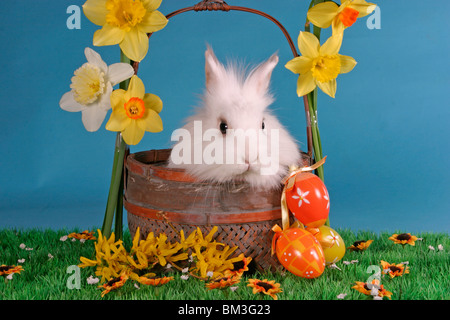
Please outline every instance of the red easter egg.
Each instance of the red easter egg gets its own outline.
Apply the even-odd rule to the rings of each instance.
[[[276,233],[275,237],[276,237],[275,249],[278,260],[287,270],[296,275],[305,278],[315,278],[319,276],[323,273],[325,266],[325,260],[323,250],[319,242],[312,234],[305,230],[300,228],[289,228],[289,229]]]
[[[291,189],[286,191],[286,202],[289,209],[300,222],[309,227],[320,227],[326,222],[329,212],[329,197],[328,192],[322,180],[317,175],[310,173],[300,173],[296,175],[294,185]]]

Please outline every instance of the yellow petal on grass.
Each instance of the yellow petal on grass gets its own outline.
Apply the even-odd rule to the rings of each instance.
[[[157,96],[155,95],[150,93],[146,93],[144,96],[143,100],[146,108],[149,108],[153,110],[158,113],[160,113],[161,112],[163,107],[163,103],[161,99]]]
[[[300,56],[293,59],[288,62],[285,66],[286,68],[296,74],[304,74],[311,70],[312,66],[312,59],[304,56]]]
[[[298,39],[298,46],[300,51],[302,55],[307,57],[310,58],[314,58],[318,56],[319,55],[320,43],[316,36],[313,34],[309,32],[300,32]]]
[[[83,10],[84,13],[89,20],[93,23],[101,26],[105,25],[106,21],[106,16],[108,12],[106,8],[106,4],[107,0],[87,0],[85,4],[82,6]]]
[[[308,73],[300,75],[297,82],[297,93],[299,97],[303,96],[309,93],[315,89],[316,85],[314,77],[312,76],[312,72],[308,72]]]
[[[163,130],[163,125],[162,120],[159,115],[158,113],[151,109],[147,109],[146,112],[146,116],[140,119],[136,120],[137,124],[142,130],[155,133],[160,132]]]
[[[337,16],[339,6],[336,3],[327,1],[327,2],[317,4],[308,10],[307,16],[308,20],[316,26],[322,28],[329,28],[333,20]]]
[[[356,65],[357,64],[356,60],[352,57],[343,55],[339,55],[341,63],[341,66],[340,73],[347,73],[351,71]]]
[[[149,45],[149,41],[148,37],[146,33],[140,30],[140,28],[136,27],[126,33],[124,37],[122,42],[120,43],[120,47],[126,56],[133,61],[139,62],[143,60],[146,55],[148,51]]]
[[[114,45],[118,44],[122,42],[126,34],[126,31],[117,27],[112,26],[108,24],[105,24],[102,28],[102,29],[97,30],[94,34],[93,40],[93,44],[96,46],[101,46]]]
[[[142,21],[138,26],[141,31],[147,33],[152,33],[158,31],[162,29],[167,25],[168,21],[167,19],[161,12],[157,11],[153,11],[151,12],[147,12],[147,13]]]
[[[145,131],[139,127],[136,120],[131,120],[130,118],[131,121],[129,125],[122,131],[122,135],[125,142],[129,145],[136,145],[140,142],[144,135]]]
[[[320,82],[318,81],[316,82],[318,87],[325,93],[330,96],[330,97],[335,98],[335,96],[337,88],[337,84],[336,79],[333,79],[327,82]]]

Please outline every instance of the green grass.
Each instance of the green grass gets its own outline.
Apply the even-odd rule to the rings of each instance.
[[[416,246],[398,246],[388,239],[391,233],[356,232],[338,229],[347,246],[358,240],[374,239],[371,246],[363,253],[347,251],[343,259],[336,264],[342,270],[326,268],[322,276],[315,279],[304,279],[287,272],[245,274],[236,291],[206,290],[203,282],[193,278],[182,280],[178,272],[173,273],[175,280],[159,288],[148,287],[141,285],[138,291],[131,282],[101,298],[101,292],[96,285],[88,285],[86,279],[94,273],[94,268],[81,269],[81,289],[69,289],[67,285],[71,273],[67,273],[67,267],[80,263],[79,256],[92,257],[94,250],[94,241],[88,241],[84,243],[68,241],[60,241],[61,237],[74,231],[78,232],[83,230],[41,230],[35,229],[27,230],[1,229],[0,234],[0,264],[13,265],[21,264],[25,270],[20,274],[15,274],[12,280],[4,281],[0,277],[0,300],[159,300],[257,300],[260,296],[252,294],[252,290],[246,286],[248,278],[257,278],[275,280],[280,283],[283,292],[278,294],[279,300],[336,300],[339,294],[347,294],[344,300],[361,300],[372,299],[351,288],[356,280],[364,282],[373,274],[367,272],[370,265],[379,265],[381,259],[395,264],[409,260],[410,274],[391,279],[387,276],[382,276],[381,281],[385,288],[393,293],[392,300],[450,300],[450,240],[447,233],[430,233],[414,234],[424,240],[416,242]],[[124,234],[125,247],[129,247],[131,242],[128,230]],[[23,243],[34,250],[26,250],[19,247]],[[343,261],[359,260],[359,262],[347,265]],[[440,243],[445,250],[437,250]],[[18,259],[25,259],[24,263],[18,263]],[[435,250],[430,250],[427,246],[433,246]],[[272,300],[268,295],[263,299]],[[54,257],[49,258],[49,253]]]

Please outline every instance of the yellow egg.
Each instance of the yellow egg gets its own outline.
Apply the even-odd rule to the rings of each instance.
[[[335,263],[343,258],[346,250],[345,244],[341,236],[333,229],[324,225],[316,229],[317,231],[312,233],[317,239],[320,243],[323,249],[326,265],[330,264]]]

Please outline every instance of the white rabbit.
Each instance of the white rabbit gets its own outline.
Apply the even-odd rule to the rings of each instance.
[[[281,188],[281,179],[287,174],[290,165],[297,165],[301,163],[301,154],[295,141],[277,119],[266,109],[274,100],[269,91],[269,85],[272,72],[279,60],[277,54],[272,55],[269,59],[251,71],[248,76],[241,70],[232,64],[225,67],[220,63],[214,54],[212,49],[208,47],[205,54],[206,89],[202,98],[203,104],[196,110],[196,114],[188,118],[185,125],[182,129],[175,130],[172,136],[173,141],[179,141],[173,146],[168,166],[172,168],[182,168],[189,174],[202,181],[208,181],[220,183],[234,181],[247,181],[251,186],[261,189]],[[248,132],[241,144],[237,143],[238,139],[242,138],[242,131]],[[256,141],[253,136],[248,133],[256,133]]]

